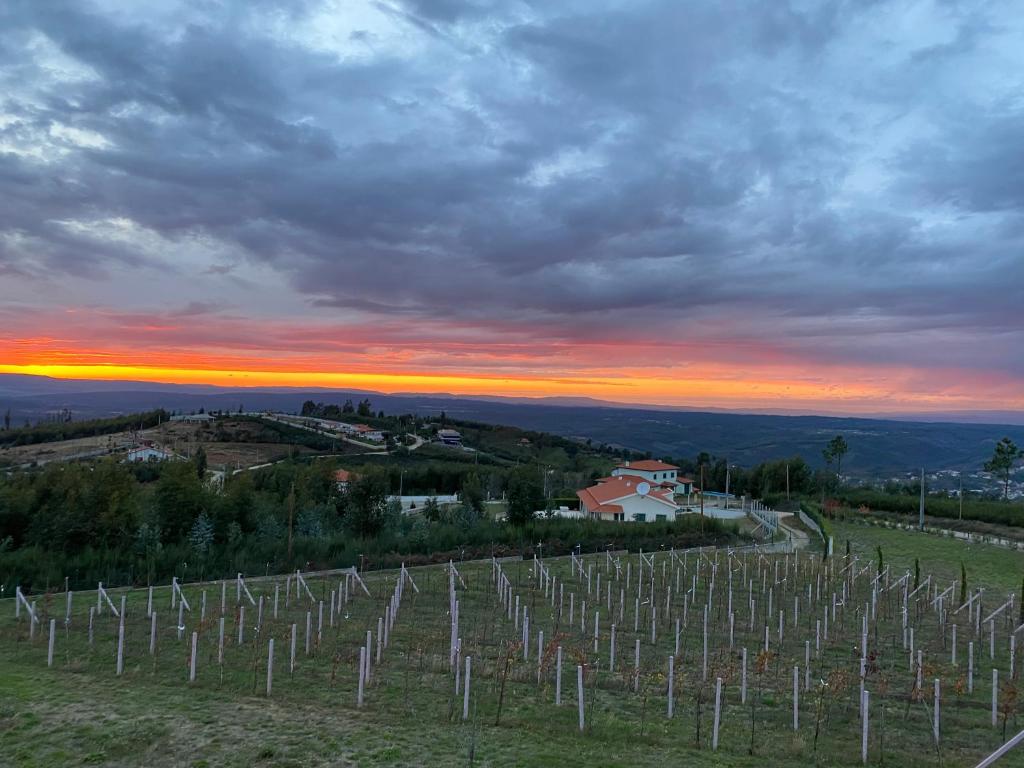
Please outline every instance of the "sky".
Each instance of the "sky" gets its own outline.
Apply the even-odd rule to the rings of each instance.
[[[851,414],[1024,408],[1024,17],[1016,0],[983,2],[528,0],[6,0],[0,4],[0,371],[70,377],[532,396],[589,396],[624,402]]]

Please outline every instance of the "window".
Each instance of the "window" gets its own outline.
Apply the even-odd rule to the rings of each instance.
[[[639,522],[646,522],[646,514],[642,513],[634,513],[633,517],[634,521]]]
[[[624,513],[615,513],[614,516],[615,521],[621,522],[624,521]]]
[[[667,520],[667,516],[663,514],[660,514],[656,515],[656,521],[660,522],[664,522]]]

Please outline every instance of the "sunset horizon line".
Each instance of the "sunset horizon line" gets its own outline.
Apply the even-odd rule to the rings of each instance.
[[[604,394],[585,391],[596,384],[583,379],[516,378],[481,375],[450,376],[422,373],[374,374],[333,371],[268,371],[246,370],[219,371],[199,368],[172,369],[131,365],[18,365],[0,364],[0,374],[28,376],[62,381],[205,387],[214,387],[227,390],[277,390],[291,392],[330,392],[390,396],[428,396],[461,399],[491,398],[542,402],[556,400],[587,400],[597,407],[605,406],[652,410],[720,411],[734,414],[866,418],[901,418],[952,415],[976,416],[1007,414],[1023,409],[1011,403],[1001,406],[964,404],[931,398],[923,402],[891,402],[850,397],[814,401],[773,396],[744,401],[714,396],[691,397],[688,401],[647,399],[637,390],[635,398],[629,399],[628,391]],[[641,389],[644,380],[628,382],[627,387]],[[550,390],[538,389],[545,382],[558,384]],[[398,382],[418,386],[403,389]]]

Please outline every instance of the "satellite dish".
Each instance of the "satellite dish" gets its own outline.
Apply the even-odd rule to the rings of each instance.
[[[645,482],[639,482],[636,487],[636,493],[641,496],[646,496],[650,491],[650,487],[649,483]]]

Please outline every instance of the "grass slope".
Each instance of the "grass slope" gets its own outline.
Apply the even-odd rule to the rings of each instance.
[[[519,631],[498,602],[488,563],[465,563],[461,568],[466,587],[458,586],[460,633],[474,664],[470,722],[464,723],[448,665],[448,579],[442,566],[414,570],[420,593],[407,588],[390,645],[374,672],[363,710],[355,707],[357,652],[395,589],[395,572],[364,573],[372,596],[357,593],[333,619],[325,606],[322,638],[304,653],[307,610],[316,634],[317,613],[310,601],[285,603],[285,579],[253,580],[249,588],[265,598],[262,637],[255,632],[255,607],[239,612],[229,584],[223,666],[216,661],[221,587],[186,585],[193,611],[179,640],[167,588],[155,590],[158,630],[157,654],[150,657],[145,588],[111,593],[114,602],[127,598],[125,674],[114,675],[117,622],[106,609],[95,621],[95,643],[87,641],[88,608],[97,604],[95,592],[76,593],[71,623],[64,627],[64,594],[36,595],[43,623],[30,643],[26,622],[14,623],[12,600],[0,600],[0,762],[6,765],[219,766],[659,766],[859,765],[860,732],[856,701],[860,609],[870,598],[872,538],[863,537],[854,548],[868,556],[818,655],[814,653],[814,626],[841,583],[805,554],[798,573],[790,557],[733,559],[736,645],[729,650],[724,552],[710,618],[709,679],[724,678],[724,704],[719,752],[709,750],[713,685],[702,681],[701,611],[708,595],[710,562],[673,568],[667,553],[656,554],[654,603],[661,606],[671,585],[671,611],[657,613],[657,638],[650,637],[650,601],[634,604],[639,556],[628,556],[631,586],[616,578],[604,555],[586,555],[587,566],[627,597],[618,624],[617,668],[609,670],[610,618],[605,599],[591,598],[586,629],[578,624],[587,586],[564,558],[546,561],[566,595],[550,600],[526,561],[509,560],[504,570],[531,619],[529,660],[523,660]],[[910,767],[936,765],[928,707],[912,695],[914,675],[900,642],[899,590],[886,590],[870,635],[872,661],[867,684],[872,693],[872,761]],[[988,725],[989,666],[1007,669],[1006,634],[1011,625],[999,622],[1000,641],[994,662],[979,648],[974,693],[962,691],[966,637],[960,636],[961,664],[955,667],[926,602],[910,615],[926,662],[926,680],[941,678],[944,692],[942,764],[971,764],[1002,742],[1002,729]],[[804,663],[804,641],[810,638],[814,687],[801,697],[801,731],[792,731],[791,673]],[[678,697],[675,719],[665,718],[666,662],[673,649],[675,617],[683,619],[676,673]],[[576,664],[586,663],[587,732],[577,731]],[[885,539],[894,563],[923,545],[910,534]],[[739,648],[750,648],[749,703],[739,703]],[[554,706],[554,645],[564,647],[563,707]],[[267,637],[276,638],[273,696],[264,695]],[[197,682],[187,683],[189,637],[194,629],[199,638]],[[309,578],[312,594],[328,601],[340,577]],[[54,668],[46,668],[46,636],[50,616],[58,620]],[[292,624],[297,624],[297,669],[288,674],[288,641]],[[640,641],[639,692],[633,692],[633,641]],[[774,639],[779,608],[786,612],[786,642]],[[593,646],[593,612],[598,605],[602,613],[597,650]],[[673,570],[680,586],[697,582],[692,605],[673,581]],[[537,629],[547,638],[538,682]],[[769,612],[760,585],[774,585],[775,608]],[[766,625],[772,640],[772,652],[758,659]],[[279,587],[280,616],[272,616],[274,584]],[[946,551],[924,560],[944,568]],[[802,603],[798,624],[793,626],[793,598]],[[815,719],[821,713],[819,748],[814,748]],[[821,577],[822,597],[805,598]],[[508,659],[511,665],[503,698],[501,680]],[[750,754],[752,716],[756,717],[754,755]],[[749,588],[756,599],[752,618],[746,601]],[[1019,727],[1016,714],[1009,715],[1010,734]],[[206,620],[198,619],[206,591]],[[574,600],[575,620],[565,616]]]

